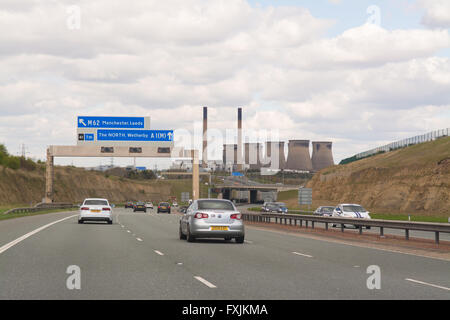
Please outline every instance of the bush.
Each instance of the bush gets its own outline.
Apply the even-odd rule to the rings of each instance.
[[[14,170],[16,170],[20,168],[20,159],[17,157],[8,157],[6,165],[10,168]]]

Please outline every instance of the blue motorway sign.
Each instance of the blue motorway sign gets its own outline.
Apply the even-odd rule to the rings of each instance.
[[[144,117],[108,117],[86,116],[78,116],[77,124],[78,128],[115,128],[138,129],[143,129],[145,125]]]
[[[97,141],[173,141],[173,130],[113,130],[97,129]]]

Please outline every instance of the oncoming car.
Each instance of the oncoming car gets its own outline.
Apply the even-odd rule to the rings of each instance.
[[[363,219],[371,219],[369,212],[364,209],[361,205],[357,204],[338,204],[334,209],[332,215],[332,217],[342,217],[346,218]],[[351,226],[357,227],[357,225],[349,224]],[[365,228],[370,229],[370,226]],[[347,226],[347,224],[344,225]]]
[[[112,209],[107,199],[93,198],[87,198],[80,207],[80,211],[78,221],[80,224],[86,221],[105,221],[109,224],[112,224],[113,220],[112,215]]]
[[[261,211],[271,213],[277,213],[284,214],[288,213],[288,210],[286,204],[281,202],[266,202],[261,209]]]
[[[316,215],[325,216],[329,216],[331,217],[335,208],[336,207],[330,206],[320,206],[315,210],[313,214]]]
[[[194,200],[180,220],[179,233],[180,239],[185,239],[189,242],[193,242],[198,238],[223,238],[228,241],[234,238],[237,243],[244,243],[245,231],[241,214],[230,200],[214,199],[200,199]]]

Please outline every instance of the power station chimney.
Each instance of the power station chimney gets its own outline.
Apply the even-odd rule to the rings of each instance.
[[[266,144],[266,159],[267,165],[266,163],[265,167],[270,167],[274,169],[285,169],[286,165],[285,155],[284,148],[284,142],[282,141],[275,142],[267,141]]]
[[[333,166],[334,162],[332,152],[332,142],[326,141],[317,141],[312,143],[313,150],[312,157],[312,166],[314,171],[318,171],[327,167]]]
[[[203,140],[202,159],[202,167],[205,168],[208,166],[207,159],[207,107],[205,107],[207,106],[203,107]]]
[[[309,140],[289,140],[288,149],[288,154],[286,168],[293,170],[299,170],[312,171],[312,162],[310,157],[309,148]]]
[[[242,171],[243,170],[243,166],[242,147],[242,108],[238,108],[238,120],[237,127],[238,131],[237,158],[237,169],[238,171]]]

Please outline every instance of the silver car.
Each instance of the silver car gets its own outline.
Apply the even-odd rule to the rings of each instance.
[[[241,214],[230,200],[214,199],[200,199],[194,200],[180,220],[179,232],[179,236],[182,240],[187,239],[188,242],[192,242],[199,238],[223,238],[228,241],[235,237],[237,243],[244,243],[245,232]]]

